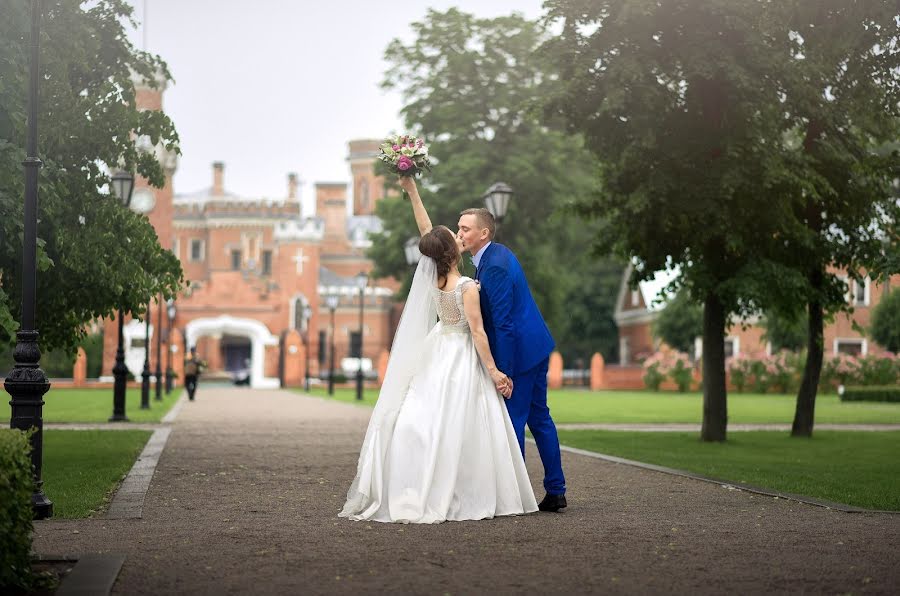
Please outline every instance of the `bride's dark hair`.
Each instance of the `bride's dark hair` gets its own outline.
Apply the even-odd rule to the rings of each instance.
[[[422,255],[435,259],[438,277],[443,277],[444,281],[440,288],[445,287],[450,269],[460,260],[460,253],[453,232],[445,226],[437,226],[420,238],[419,249]]]

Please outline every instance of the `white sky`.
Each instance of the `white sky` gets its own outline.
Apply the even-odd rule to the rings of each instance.
[[[132,0],[138,22],[146,18],[146,31],[137,30],[133,36],[135,44],[161,56],[167,62],[176,82],[164,95],[164,109],[174,121],[181,138],[182,155],[174,181],[176,194],[193,192],[211,186],[213,161],[225,161],[225,188],[242,196],[285,197],[288,171],[299,173],[305,214],[311,214],[314,181],[349,181],[347,140],[358,138],[377,138],[400,129],[401,95],[378,88],[387,64],[381,59],[387,44],[396,37],[414,40],[409,24],[422,18],[429,7],[442,11],[454,6],[481,17],[493,17],[517,11],[534,20],[542,15],[541,0],[432,0],[428,3],[349,0],[326,2],[277,0]]]

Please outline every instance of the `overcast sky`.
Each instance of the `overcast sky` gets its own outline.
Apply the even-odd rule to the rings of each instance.
[[[432,0],[428,2],[375,2],[371,0],[347,0],[326,2],[273,0],[132,0],[137,20],[146,20],[146,31],[134,31],[135,44],[161,56],[168,64],[176,83],[165,92],[164,109],[174,121],[181,138],[182,155],[174,181],[175,193],[189,193],[211,186],[212,161],[225,161],[225,187],[243,196],[285,197],[287,172],[296,171],[300,177],[306,215],[313,201],[312,183],[319,181],[348,181],[347,141],[354,138],[378,138],[403,126],[398,114],[403,99],[397,92],[384,92],[378,87],[385,69],[384,50],[393,37],[414,39],[409,24],[422,18],[429,7],[442,11],[454,6],[484,18],[519,12],[532,19],[542,15],[541,0]]]

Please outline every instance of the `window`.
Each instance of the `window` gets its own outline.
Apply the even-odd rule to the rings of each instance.
[[[834,350],[835,354],[841,353],[856,356],[862,356],[866,355],[867,351],[866,341],[864,339],[854,338],[840,339],[835,339]]]
[[[631,306],[635,307],[640,305],[640,294],[639,290],[635,289],[634,288],[631,292]]]
[[[725,339],[724,347],[725,357],[727,358],[731,357],[736,356],[740,353],[740,345],[738,337],[729,337]]]
[[[204,244],[203,240],[197,239],[191,239],[190,244],[190,261],[202,261],[204,257]]]
[[[272,271],[272,250],[264,250],[262,253],[262,275],[271,275]]]
[[[369,206],[369,188],[367,180],[363,179],[360,184],[360,199],[359,203],[361,208],[361,211],[365,212]]]
[[[869,306],[869,282],[868,278],[864,278],[861,282],[854,280],[851,281],[852,294],[854,306]]]
[[[305,331],[307,327],[306,315],[307,303],[305,298],[299,297],[294,300],[292,307],[293,315],[293,328],[299,331]]]
[[[236,249],[231,251],[231,269],[236,271],[241,269],[241,251]]]

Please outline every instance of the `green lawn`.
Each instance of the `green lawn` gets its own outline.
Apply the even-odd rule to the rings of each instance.
[[[827,431],[816,432],[812,439],[793,439],[781,432],[751,432],[731,433],[726,444],[700,442],[696,433],[650,433],[594,431],[559,431],[560,443],[573,447],[688,471],[723,480],[747,484],[873,509],[900,511],[900,432],[873,432]]]
[[[111,494],[131,468],[152,433],[148,431],[135,430],[113,431],[88,431],[48,430],[44,432],[43,475],[45,493],[53,503],[55,518],[81,518],[88,517],[103,507]]]
[[[112,414],[113,404],[113,389],[55,389],[51,387],[50,391],[44,396],[43,419],[45,423],[77,422],[82,423],[95,423],[106,422]],[[159,422],[172,406],[181,394],[182,388],[175,388],[167,397],[163,390],[163,401],[154,401],[155,394],[151,389],[150,410],[140,410],[140,388],[129,388],[126,393],[126,415],[131,422]],[[8,420],[10,416],[8,393],[5,398],[0,401],[0,416]]]
[[[689,393],[608,391],[596,392],[573,390],[556,390],[549,393],[550,409],[556,423],[700,423],[702,418],[702,396],[698,393]],[[837,396],[832,394],[821,394],[817,397],[816,423],[900,423],[900,403],[866,402],[840,402]],[[728,396],[729,422],[739,424],[791,423],[794,415],[795,395],[733,394]],[[372,406],[379,395],[377,389],[366,389],[363,402],[356,402],[354,389],[336,388],[334,399]],[[327,393],[324,388],[314,387],[311,394],[326,397]]]

